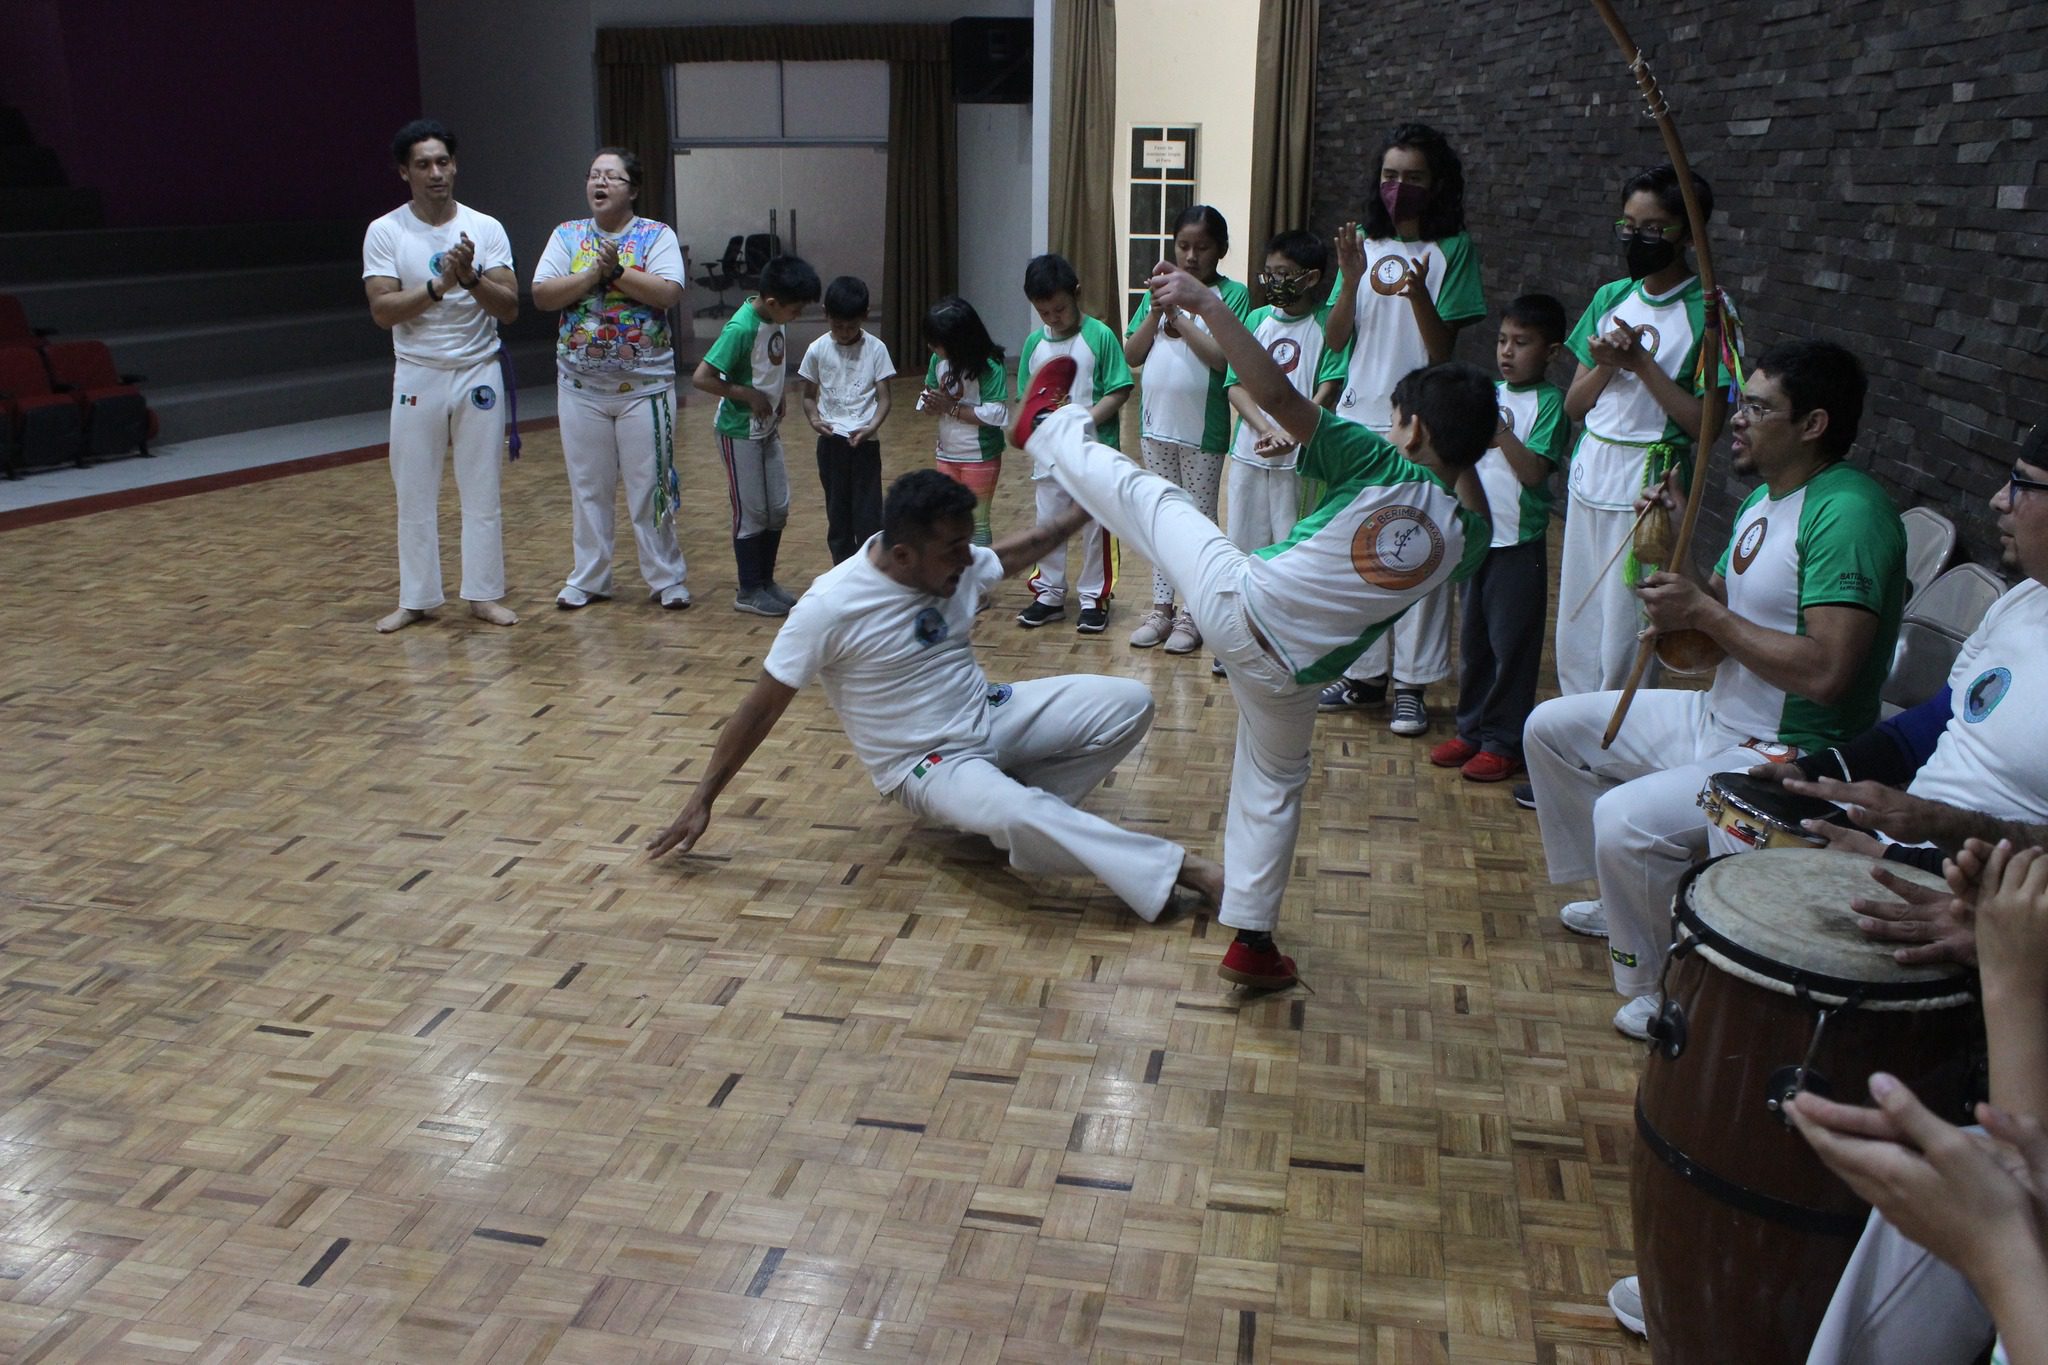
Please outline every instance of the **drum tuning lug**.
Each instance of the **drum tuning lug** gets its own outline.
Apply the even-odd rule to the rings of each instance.
[[[1664,1053],[1668,1059],[1677,1059],[1684,1051],[1687,1033],[1685,1014],[1682,1006],[1677,1000],[1664,1000],[1646,1028],[1653,1046]]]
[[[1800,1066],[1788,1065],[1776,1069],[1768,1079],[1766,1087],[1766,1107],[1789,1127],[1793,1124],[1788,1109],[1791,1099],[1801,1093],[1811,1093],[1826,1099],[1832,1092],[1832,1087],[1825,1076]]]

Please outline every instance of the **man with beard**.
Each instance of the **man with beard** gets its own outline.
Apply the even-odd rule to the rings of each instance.
[[[1665,954],[1672,897],[1686,869],[1705,854],[1709,841],[1695,799],[1710,774],[1829,748],[1873,725],[1899,625],[1904,587],[1904,532],[1896,511],[1876,481],[1845,463],[1859,423],[1866,386],[1861,366],[1849,351],[1822,341],[1792,341],[1773,347],[1754,366],[1731,424],[1734,471],[1761,481],[1737,514],[1729,543],[1706,587],[1675,573],[1655,573],[1638,592],[1654,630],[1702,632],[1726,653],[1709,691],[1661,690],[1641,692],[1612,748],[1600,748],[1618,694],[1602,692],[1556,698],[1536,708],[1525,729],[1525,748],[1552,882],[1598,879],[1599,897],[1565,906],[1560,916],[1573,932],[1609,938],[1615,985],[1626,1001],[1613,1020],[1621,1033],[1645,1039]],[[1659,496],[1676,499],[1675,480]]]

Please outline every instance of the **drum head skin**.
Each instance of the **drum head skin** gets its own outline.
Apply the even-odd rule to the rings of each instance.
[[[1787,828],[1798,829],[1801,821],[1808,819],[1839,819],[1841,813],[1838,807],[1824,800],[1792,794],[1777,783],[1753,777],[1739,770],[1712,774],[1708,784],[1738,807],[1769,818]]]
[[[1851,898],[1898,899],[1869,875],[1875,860],[1867,856],[1820,849],[1767,849],[1720,859],[1702,869],[1690,888],[1690,910],[1713,932],[1756,955],[1800,972],[1816,973],[1846,981],[1897,986],[1959,982],[1962,978],[1954,964],[1904,966],[1891,957],[1896,944],[1866,938],[1857,928]],[[1947,890],[1940,878],[1902,864],[1889,863],[1887,869],[1913,884]]]

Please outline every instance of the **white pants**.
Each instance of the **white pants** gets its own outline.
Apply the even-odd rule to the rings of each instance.
[[[1258,643],[1243,602],[1248,556],[1230,542],[1188,493],[1094,440],[1086,411],[1074,404],[1045,418],[1027,445],[1030,453],[1097,519],[1155,566],[1178,588],[1209,649],[1223,664],[1240,713],[1224,834],[1225,893],[1218,919],[1230,927],[1268,931],[1276,925],[1299,831],[1302,793],[1311,769],[1310,749],[1319,688],[1300,683]]]
[[[1251,551],[1284,541],[1299,519],[1300,477],[1294,469],[1255,465],[1234,458],[1229,460],[1226,481],[1226,503],[1227,537],[1240,549]]]
[[[1113,537],[1097,522],[1090,522],[1079,533],[1082,561],[1077,590],[1084,611],[1112,598],[1119,556]],[[1067,585],[1066,572],[1067,544],[1059,545],[1041,559],[1027,584],[1038,602],[1055,607],[1064,603]],[[1074,499],[1051,478],[1040,478],[1033,481],[1037,523],[1042,525],[1052,521],[1074,506]]]
[[[1018,872],[1055,875],[1095,875],[1142,918],[1154,921],[1165,907],[1186,853],[1177,843],[1125,829],[1076,807],[1145,736],[1154,712],[1149,690],[1137,680],[1087,675],[1072,675],[1017,682],[991,713],[991,739],[987,749],[943,753],[897,787],[892,796],[921,818],[986,836],[1006,851]]]
[[[1610,955],[1616,989],[1629,999],[1655,992],[1670,941],[1672,900],[1685,871],[1710,851],[1710,828],[1696,800],[1711,773],[1750,768],[1765,757],[1747,739],[1713,721],[1704,691],[1640,691],[1612,748],[1599,746],[1619,695],[1611,691],[1553,698],[1535,708],[1524,731],[1524,756],[1531,778],[1551,882],[1574,882],[1596,876],[1609,930]]]
[[[1554,656],[1561,695],[1620,690],[1625,685],[1638,648],[1638,637],[1645,620],[1639,600],[1627,583],[1623,561],[1614,562],[1579,615],[1571,617],[1621,540],[1630,535],[1636,517],[1633,510],[1596,508],[1572,497],[1563,529]],[[1655,687],[1663,671],[1653,656],[1641,685]]]
[[[1199,445],[1141,435],[1140,446],[1144,467],[1187,492],[1200,512],[1213,523],[1217,518],[1219,490],[1225,454],[1202,451]],[[1177,585],[1154,561],[1153,572],[1153,600],[1155,604],[1174,602]]]
[[[1961,1273],[1907,1238],[1874,1209],[1834,1294],[1807,1358],[1809,1365],[1971,1365],[1993,1339],[1993,1319]]]
[[[565,466],[572,494],[572,538],[574,566],[566,584],[588,594],[611,594],[616,491],[622,476],[642,575],[655,594],[685,581],[686,567],[675,533],[672,514],[657,520],[655,509],[659,445],[675,440],[671,389],[664,385],[626,394],[602,394],[558,384],[558,411]]]
[[[439,548],[438,498],[444,459],[451,446],[462,514],[462,599],[493,602],[505,596],[498,447],[504,419],[497,405],[503,400],[501,368],[495,356],[454,369],[435,368],[400,359],[395,366],[389,461],[396,494],[401,607],[421,612],[444,604]]]
[[[1450,643],[1455,603],[1455,585],[1448,580],[1417,600],[1344,671],[1347,678],[1363,681],[1391,676],[1395,687],[1418,688],[1450,676]]]

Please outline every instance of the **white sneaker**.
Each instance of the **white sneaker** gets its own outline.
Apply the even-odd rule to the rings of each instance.
[[[1617,1011],[1613,1020],[1614,1027],[1622,1034],[1640,1041],[1649,1041],[1649,1026],[1656,1016],[1658,1009],[1658,997],[1652,995],[1636,996]]]
[[[1159,645],[1174,628],[1174,615],[1170,605],[1154,604],[1131,635],[1129,642],[1132,648],[1150,648]]]
[[[1163,645],[1166,653],[1178,655],[1192,652],[1199,647],[1202,637],[1190,613],[1184,609],[1174,614],[1170,632]]]
[[[1638,1276],[1632,1275],[1617,1280],[1607,1295],[1607,1303],[1620,1325],[1633,1334],[1648,1339]]]
[[[598,601],[609,600],[609,595],[604,593],[588,593],[572,586],[565,585],[559,592],[555,601],[557,607],[562,610],[577,610]]]
[[[1595,899],[1572,902],[1561,908],[1559,916],[1565,927],[1573,932],[1591,937],[1608,938],[1609,931],[1602,902]]]
[[[658,595],[660,604],[665,609],[680,610],[689,607],[692,602],[692,596],[683,584],[676,584],[662,590]]]

